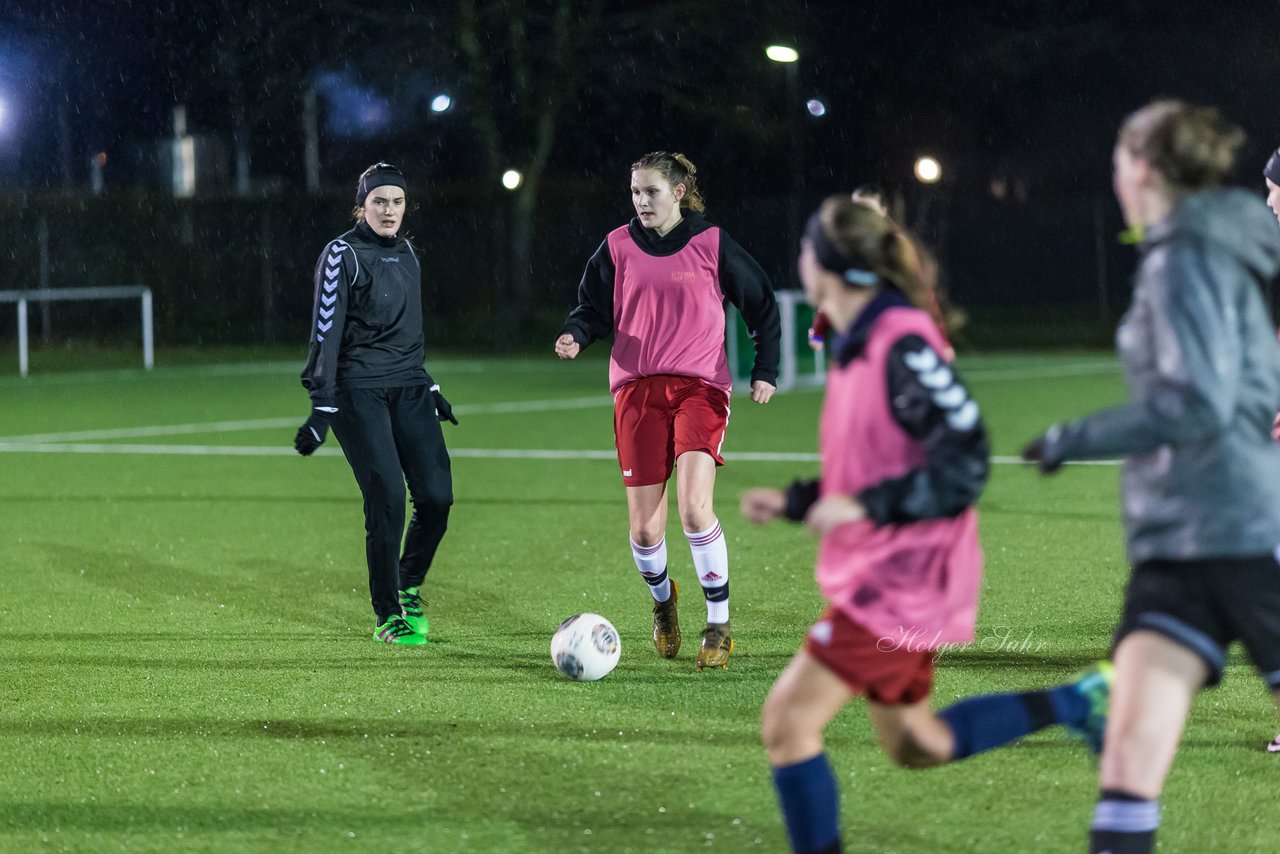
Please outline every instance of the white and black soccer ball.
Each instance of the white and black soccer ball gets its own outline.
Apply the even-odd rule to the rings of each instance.
[[[614,625],[600,614],[584,613],[572,616],[562,622],[553,635],[550,648],[551,657],[558,670],[569,679],[576,681],[592,681],[601,679],[613,670],[619,661],[621,649],[620,638]]]

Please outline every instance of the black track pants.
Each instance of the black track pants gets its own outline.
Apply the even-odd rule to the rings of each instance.
[[[359,389],[338,393],[338,410],[331,425],[363,493],[367,558],[372,604],[379,623],[400,612],[398,590],[422,584],[445,531],[453,498],[450,462],[430,390],[426,385],[405,388]],[[406,481],[414,509],[406,536],[404,530]]]

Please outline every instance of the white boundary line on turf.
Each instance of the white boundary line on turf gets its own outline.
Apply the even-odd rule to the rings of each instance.
[[[19,444],[30,445],[63,442],[140,438],[292,428],[297,422],[296,416],[285,417],[168,425],[157,425],[10,436],[0,436],[0,442],[8,446]],[[509,414],[575,410],[612,406],[612,397],[605,395],[594,395],[586,397],[508,402],[486,404],[460,404],[453,409],[460,416],[487,414]],[[1115,372],[1119,370],[1118,363],[1095,361],[1070,364],[1021,368],[975,369],[966,373],[967,378],[977,381],[989,381],[1050,378]],[[486,363],[460,363],[479,368]],[[245,450],[241,455],[250,455],[256,452]],[[15,450],[9,446],[2,450]],[[1101,464],[1114,464],[1104,460]],[[176,450],[169,453],[185,453]],[[818,392],[817,388],[806,391]]]
[[[169,425],[161,425],[11,436],[0,436],[0,443],[40,443],[135,438],[276,429],[296,426],[297,417],[276,418]],[[458,416],[484,414],[507,414],[575,410],[611,406],[613,399],[605,394],[574,398],[507,402],[488,404],[461,404],[453,408]],[[979,367],[965,373],[966,379],[977,381],[992,381],[1026,379],[1040,379],[1117,372],[1119,364],[1094,361],[1040,368],[999,368],[984,370]]]
[[[127,438],[137,438],[245,431],[294,427],[302,422],[296,417],[132,427],[16,436],[0,436],[0,443],[12,444],[25,443],[32,444]],[[454,407],[455,414],[462,416],[482,414],[506,414],[572,410],[612,406],[612,397],[605,395],[595,395],[589,397],[463,405]]]
[[[205,364],[164,364],[151,371],[133,367],[74,371],[22,377],[15,375],[0,376],[0,386],[11,384],[28,387],[33,384],[58,385],[128,381],[144,378],[153,381],[180,380],[209,377],[286,375],[296,377],[304,358],[295,361],[228,362]],[[496,371],[507,373],[533,373],[546,370],[549,363],[555,364],[554,356],[544,359],[501,358],[468,360],[431,359],[426,363],[435,374],[463,373],[474,374]],[[588,370],[596,363],[588,362],[562,367],[558,370]]]
[[[0,453],[48,453],[205,456],[295,456],[296,452],[289,447],[261,446],[141,444],[103,444],[60,442],[56,443],[10,442],[0,441]],[[453,448],[448,451],[452,458],[483,459],[572,460],[616,460],[616,452],[608,450],[504,449]],[[733,452],[724,454],[726,460],[741,462],[793,462],[816,463],[820,461],[819,454],[802,452]],[[1066,463],[1067,465],[1116,466],[1120,460],[1093,460]],[[1021,458],[1010,456],[993,456],[991,463],[1025,465]],[[339,448],[321,448],[315,453],[319,456],[342,456]]]

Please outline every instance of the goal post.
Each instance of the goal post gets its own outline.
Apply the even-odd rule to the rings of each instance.
[[[815,311],[807,302],[803,292],[798,290],[780,290],[775,292],[781,323],[781,346],[777,389],[782,392],[797,388],[821,386],[825,384],[826,366],[824,351],[810,348],[808,340],[808,331],[812,325]],[[749,386],[755,351],[745,323],[736,308],[729,304],[727,309],[726,344],[728,359],[735,386]]]
[[[29,328],[28,307],[30,303],[77,300],[139,299],[142,328],[143,362],[145,370],[152,370],[154,362],[153,300],[150,288],[138,285],[122,286],[55,288],[0,291],[0,303],[16,303],[17,309],[19,371],[22,378],[29,375]]]

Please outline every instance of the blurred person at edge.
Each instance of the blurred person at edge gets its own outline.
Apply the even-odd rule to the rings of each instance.
[[[1264,180],[1267,193],[1266,200],[1267,205],[1280,221],[1280,149],[1276,150],[1270,157],[1264,169]],[[1273,423],[1272,434],[1274,440],[1280,441],[1280,413],[1279,411]],[[1280,735],[1268,746],[1269,752],[1280,752]]]
[[[1266,200],[1267,205],[1280,221],[1280,149],[1276,149],[1271,155],[1264,169],[1264,180],[1267,193]],[[1280,412],[1278,412],[1273,422],[1272,433],[1273,440],[1280,442]],[[1280,733],[1267,746],[1267,752],[1280,754]]]
[[[1280,269],[1280,232],[1263,204],[1248,191],[1221,188],[1245,135],[1213,109],[1162,99],[1133,112],[1122,124],[1113,153],[1113,187],[1128,227],[1141,238],[1133,298],[1115,336],[1129,392],[1129,402],[1055,426],[1026,446],[1022,454],[1048,475],[1070,460],[1124,457],[1121,489],[1128,562],[1133,566],[1113,647],[1115,675],[1100,765],[1100,794],[1091,828],[1091,852],[1146,854],[1154,849],[1160,818],[1159,800],[1195,695],[1222,680],[1229,645],[1239,639],[1278,705],[1280,699],[1280,450],[1269,434],[1280,398],[1280,348],[1262,293]]]

